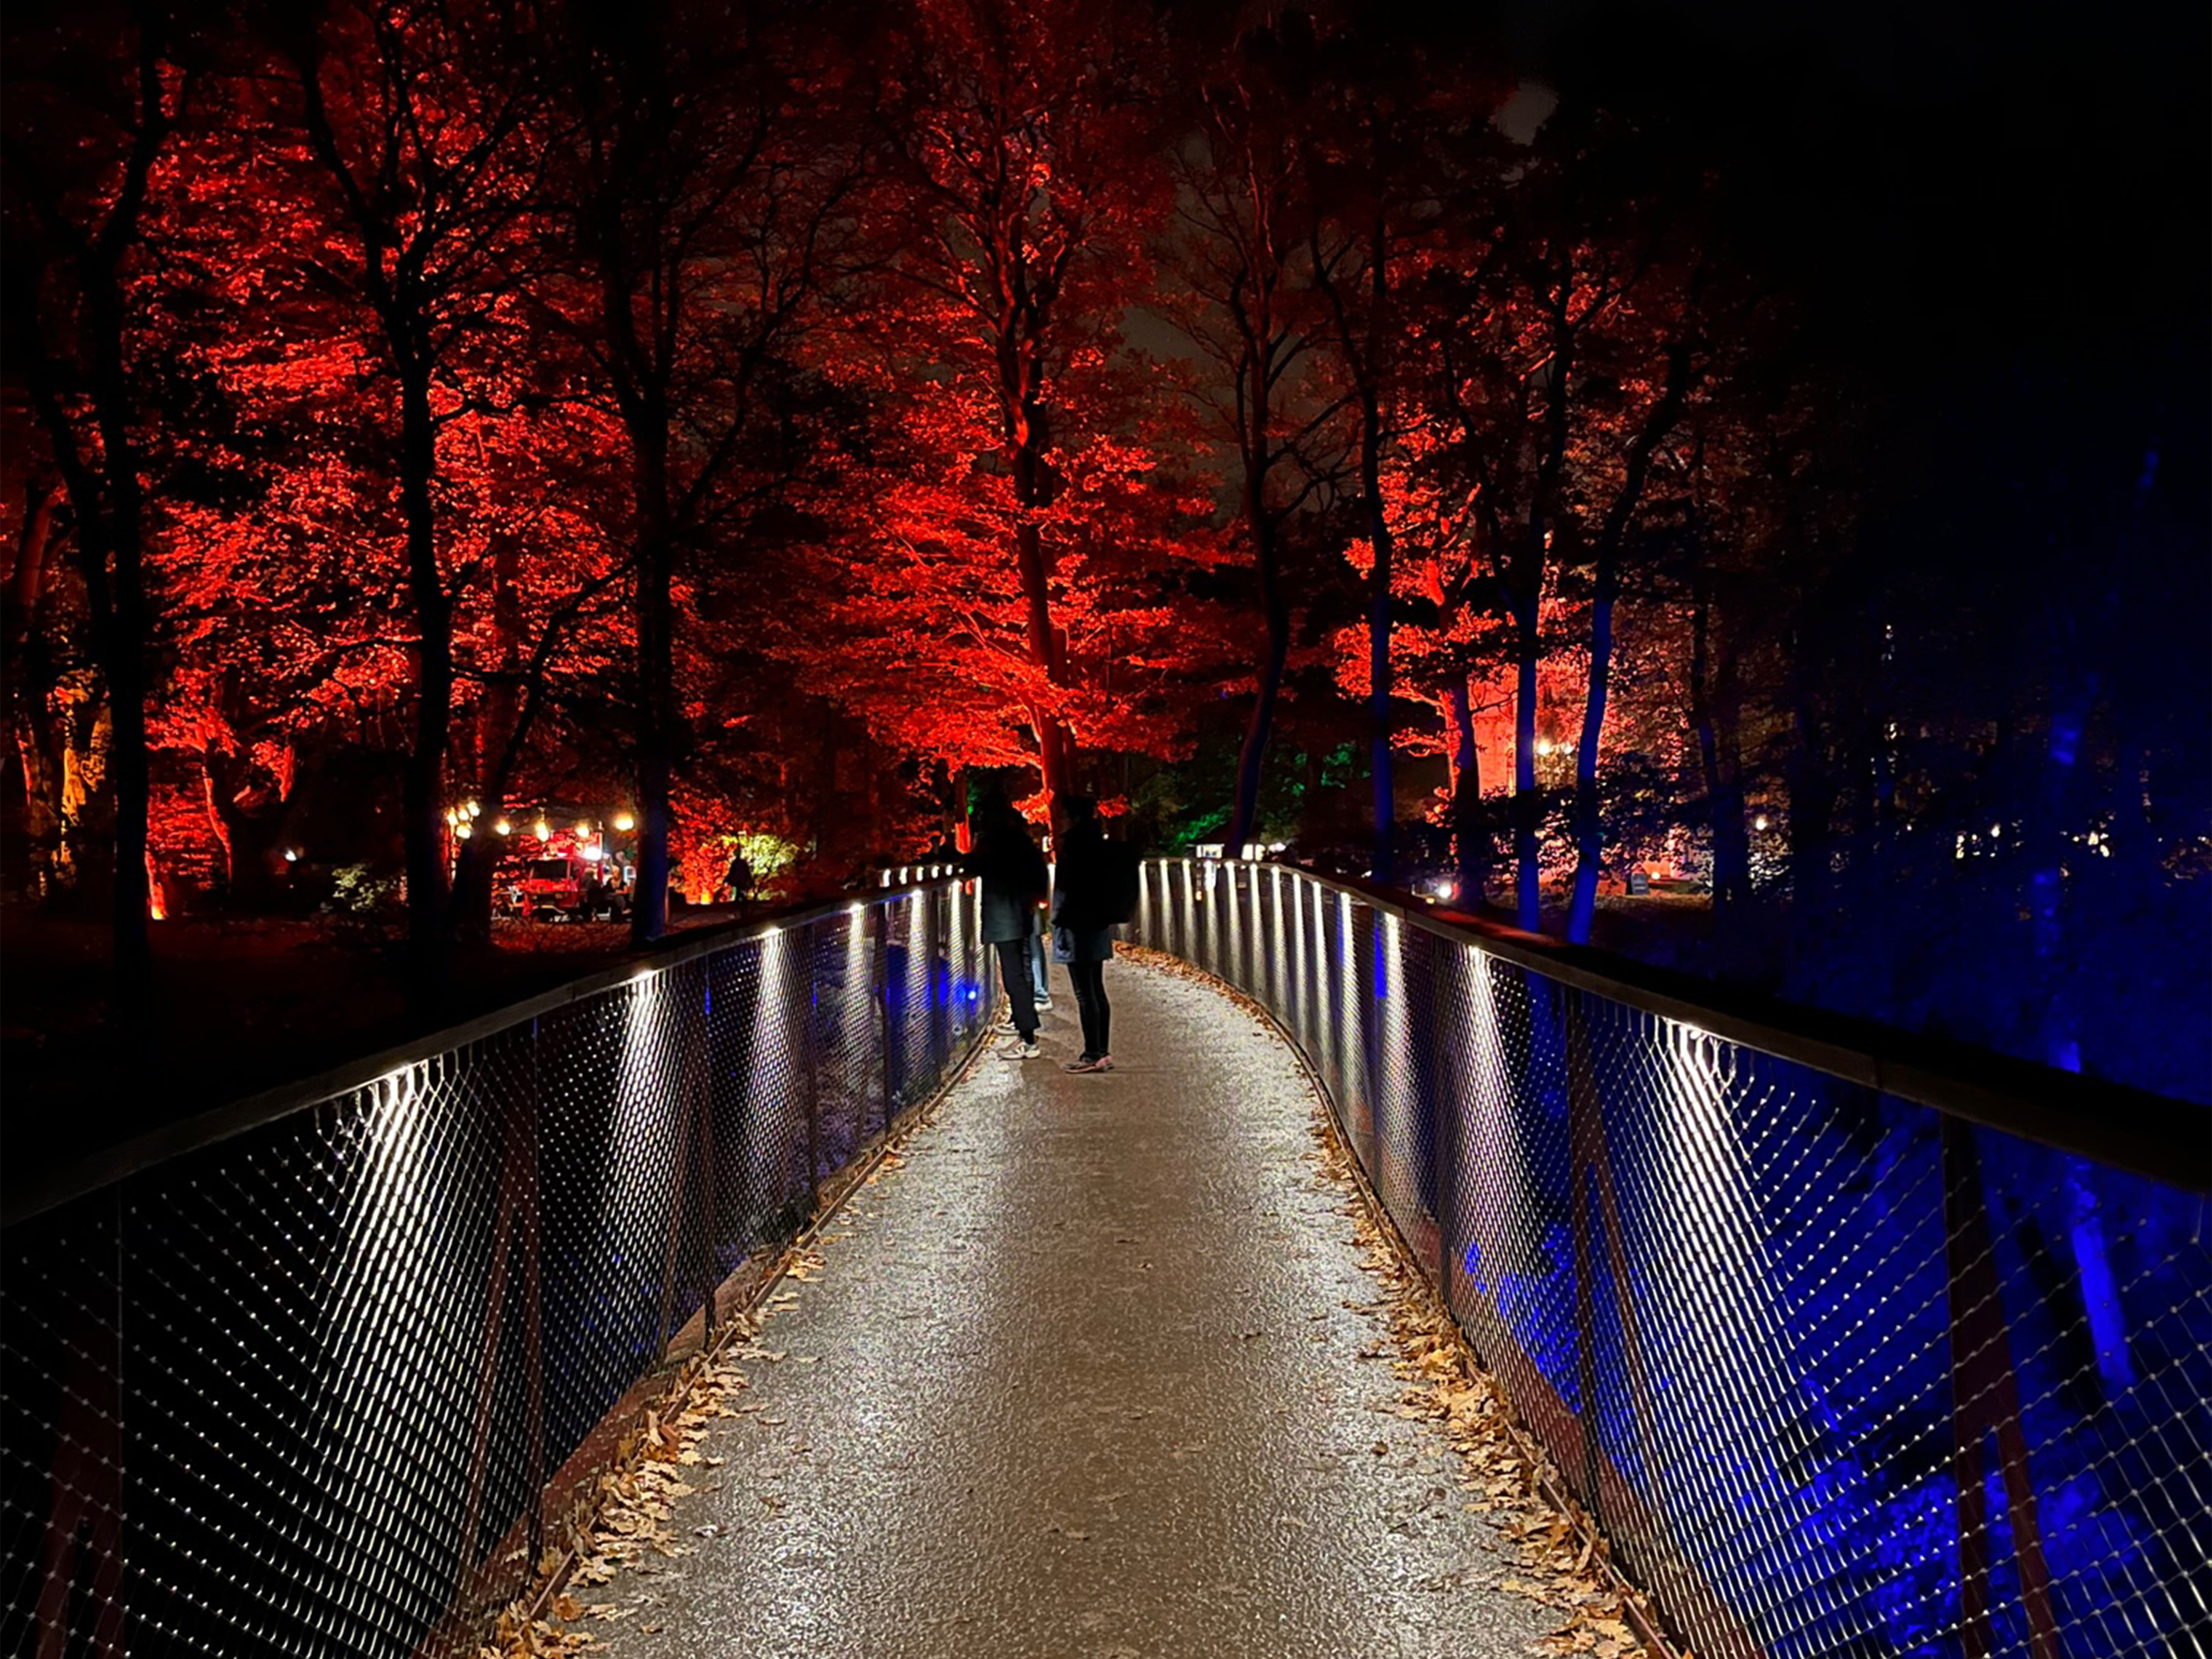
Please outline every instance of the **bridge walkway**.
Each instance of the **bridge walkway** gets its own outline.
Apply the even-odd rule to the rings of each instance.
[[[1071,995],[1047,1018],[1044,1060],[981,1059],[904,1152],[824,1231],[813,1281],[791,1285],[747,1356],[734,1414],[714,1420],[666,1526],[679,1547],[571,1594],[613,1614],[580,1620],[617,1659],[725,1655],[913,1659],[974,1656],[1252,1656],[1254,1659],[1453,1659],[1523,1654],[1548,1626],[1544,1609],[1498,1585],[1512,1571],[1498,1532],[1475,1508],[1439,1425],[1396,1413],[1406,1384],[1390,1370],[1375,1279],[1362,1270],[1344,1189],[1318,1169],[1311,1129],[1319,1103],[1281,1039],[1210,986],[1125,958],[1110,967],[1118,1070],[1094,1077],[1060,1070],[1078,1046]]]

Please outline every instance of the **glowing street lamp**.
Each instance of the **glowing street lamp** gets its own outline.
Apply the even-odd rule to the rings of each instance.
[[[541,817],[533,825],[534,836],[542,842],[550,840],[551,830],[549,821]]]
[[[632,814],[625,811],[617,813],[613,819],[613,827],[618,833],[628,833],[635,828],[635,819]]]
[[[1555,745],[1549,738],[1538,738],[1535,745],[1536,753],[1540,757],[1548,757],[1553,753]]]
[[[454,832],[458,839],[465,840],[471,838],[474,832],[474,826],[472,823],[465,819],[457,824]]]
[[[1769,828],[1769,821],[1766,816],[1763,814],[1759,814],[1754,817],[1753,824],[1754,830],[1764,831]]]
[[[493,827],[495,834],[503,837],[510,835],[512,827],[509,820],[503,817],[495,821]]]

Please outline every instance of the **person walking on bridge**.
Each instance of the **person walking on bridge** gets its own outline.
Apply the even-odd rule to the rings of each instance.
[[[1103,980],[1103,967],[1114,955],[1113,927],[1119,919],[1115,851],[1104,839],[1094,799],[1067,793],[1054,799],[1056,866],[1052,906],[1054,960],[1066,965],[1079,1006],[1084,1041],[1083,1054],[1064,1068],[1075,1073],[1102,1073],[1113,1069],[1109,1048],[1111,1010]]]
[[[981,882],[981,942],[994,948],[1012,1015],[1015,1035],[1000,1052],[1005,1059],[1035,1059],[1041,1052],[1036,1038],[1038,1024],[1029,957],[1035,908],[1044,900],[1048,882],[1045,862],[1021,816],[1002,795],[994,793],[982,803],[972,823],[971,851],[962,862],[963,872]]]

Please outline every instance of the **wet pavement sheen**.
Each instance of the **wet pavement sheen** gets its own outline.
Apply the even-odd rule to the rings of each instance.
[[[1440,1430],[1391,1413],[1404,1386],[1389,1370],[1373,1279],[1360,1270],[1341,1196],[1308,1161],[1312,1095],[1291,1053],[1267,1027],[1212,989],[1123,959],[1109,966],[1119,1069],[1098,1077],[1060,1071],[1079,1044],[1062,975],[1041,1060],[982,1060],[908,1148],[905,1167],[865,1190],[826,1231],[823,1275],[768,1322],[758,1346],[787,1358],[742,1362],[760,1412],[719,1422],[700,1449],[724,1463],[686,1473],[702,1489],[678,1503],[672,1529],[692,1553],[586,1593],[635,1610],[589,1627],[618,1659],[1029,1656],[1094,1659],[1210,1656],[1441,1659],[1522,1654],[1547,1626],[1534,1605],[1492,1587],[1508,1571],[1489,1524],[1474,1514]]]

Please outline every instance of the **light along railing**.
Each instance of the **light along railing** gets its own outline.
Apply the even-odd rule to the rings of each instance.
[[[12,1203],[0,1289],[0,1651],[20,1654],[389,1656],[477,1651],[488,1614],[527,1583],[572,1498],[592,1481],[651,1378],[712,1334],[760,1268],[813,1214],[824,1185],[958,1070],[990,1012],[974,893],[937,881],[717,934],[303,1085],[179,1125]]]
[[[1718,1001],[1709,989],[1273,863],[1151,860],[1135,935],[1253,995],[1304,1050],[1376,1194],[1526,1421],[1698,1659],[1758,1656],[2205,1656],[2212,1634],[2212,1255],[2206,1232],[2212,1117],[2206,1109],[1790,1011]]]

